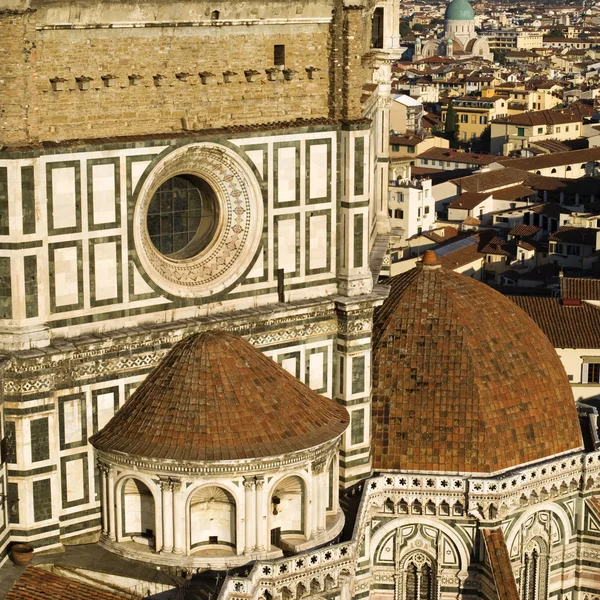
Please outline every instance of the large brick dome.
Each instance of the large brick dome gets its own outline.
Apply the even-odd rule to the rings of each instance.
[[[375,470],[417,470],[490,474],[580,448],[583,444],[571,388],[559,357],[547,338],[529,316],[512,302],[482,283],[441,267],[429,251],[423,262],[414,269],[392,279],[390,295],[375,317],[373,368],[373,465]]]
[[[146,458],[185,461],[211,461],[246,459],[275,456],[307,449],[334,439],[343,433],[350,421],[346,409],[332,400],[319,395],[303,384],[272,360],[239,336],[221,331],[193,335],[176,344],[127,402],[100,432],[89,439],[97,449]]]

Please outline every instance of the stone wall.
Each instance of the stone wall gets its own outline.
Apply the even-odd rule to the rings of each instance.
[[[134,8],[128,5],[112,6],[57,2],[53,5],[0,13],[0,49],[4,58],[0,70],[0,95],[5,99],[0,127],[0,143],[14,145],[61,140],[162,134],[187,129],[194,130],[322,117],[358,118],[361,112],[360,97],[369,74],[360,62],[368,42],[369,11],[361,8],[346,9],[329,2],[247,5],[211,5],[166,5],[156,2]],[[285,46],[285,59],[280,71],[269,72],[275,65],[275,45]]]

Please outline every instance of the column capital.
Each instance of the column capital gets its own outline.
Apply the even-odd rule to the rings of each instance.
[[[97,466],[100,472],[105,473],[103,474],[108,475],[112,474],[113,468],[113,466],[98,459],[97,462]]]
[[[326,458],[321,458],[314,460],[311,464],[311,469],[314,475],[315,474],[321,474],[325,470],[326,462]]]
[[[256,477],[255,484],[256,489],[261,491],[264,485],[264,478],[262,477]]]
[[[255,477],[244,477],[243,484],[244,488],[247,490],[254,490],[256,485],[256,481]]]
[[[171,491],[178,491],[181,486],[181,480],[177,478],[165,477],[158,477],[157,483],[160,488],[162,492]]]

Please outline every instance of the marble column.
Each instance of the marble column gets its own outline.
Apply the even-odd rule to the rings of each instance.
[[[160,480],[159,484],[162,494],[162,544],[161,553],[170,553],[173,549],[173,485],[170,479]]]
[[[245,498],[245,548],[244,552],[248,554],[254,550],[256,545],[257,523],[256,496],[256,483],[254,477],[244,478]]]
[[[115,500],[114,477],[114,471],[112,466],[108,465],[107,468],[106,478],[107,486],[108,514],[108,530],[109,538],[113,541],[117,541],[117,528],[115,514]]]
[[[185,523],[183,503],[183,494],[181,481],[177,480],[172,480],[173,508],[173,529],[174,533],[173,537],[174,541],[173,548],[173,553],[178,554],[183,554],[185,551]]]
[[[102,521],[102,534],[107,536],[109,531],[108,512],[108,504],[109,500],[108,495],[107,466],[103,463],[97,462],[101,480],[101,492],[102,496],[101,499]]]
[[[317,523],[319,532],[325,531],[326,527],[327,499],[327,484],[326,480],[327,476],[327,472],[324,468],[323,464],[323,468],[318,478],[319,482],[318,495],[319,493],[319,510]]]
[[[255,483],[256,495],[255,499],[256,505],[256,551],[264,551],[265,548],[270,549],[270,539],[267,547],[265,538],[267,533],[266,530],[264,499],[264,493],[263,488],[265,479],[257,477]]]
[[[312,531],[314,535],[324,530],[323,516],[325,513],[324,494],[327,490],[324,490],[323,474],[325,466],[325,461],[321,459],[312,463],[311,467],[312,477]]]

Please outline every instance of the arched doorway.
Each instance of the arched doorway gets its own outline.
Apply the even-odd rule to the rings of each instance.
[[[209,486],[200,488],[194,492],[190,500],[189,509],[189,516],[190,550],[201,551],[209,546],[212,553],[218,545],[224,551],[235,551],[236,545],[236,505],[234,497],[226,489],[216,486]]]
[[[129,478],[123,484],[121,489],[122,523],[122,533],[124,537],[130,537],[133,541],[153,547],[155,534],[155,504],[153,495],[147,485],[141,481],[133,478]]]
[[[303,480],[296,476],[291,476],[284,479],[277,484],[272,492],[268,509],[270,513],[269,522],[270,526],[271,546],[286,548],[286,542],[298,541],[305,537],[305,488]]]

